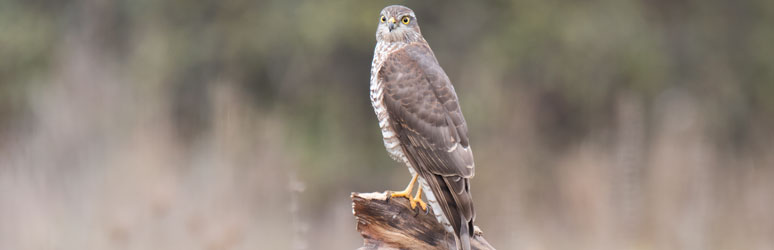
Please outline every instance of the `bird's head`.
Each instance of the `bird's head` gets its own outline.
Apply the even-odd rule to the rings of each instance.
[[[392,5],[384,8],[381,12],[378,21],[379,22],[376,34],[377,41],[382,42],[413,42],[421,39],[421,34],[417,19],[413,11],[405,6],[397,5]]]

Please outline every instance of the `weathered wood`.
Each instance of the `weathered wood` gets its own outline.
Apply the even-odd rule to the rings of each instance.
[[[389,198],[388,192],[382,193],[352,193],[353,211],[357,221],[357,228],[364,240],[364,245],[359,250],[417,249],[442,250],[455,249],[455,239],[453,235],[447,232],[435,218],[431,209],[425,212],[418,208],[411,209],[407,198]],[[474,230],[474,236],[471,242],[472,249],[488,250],[494,248],[484,239],[482,231],[476,226]]]

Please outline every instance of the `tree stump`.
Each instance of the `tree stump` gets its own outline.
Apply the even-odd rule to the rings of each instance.
[[[351,193],[353,204],[353,213],[357,221],[357,230],[364,239],[364,245],[359,250],[417,249],[440,250],[456,249],[455,236],[446,231],[442,225],[436,220],[432,210],[428,207],[427,213],[418,208],[412,210],[407,198],[396,198],[390,199],[388,192],[374,193]],[[484,238],[481,230],[475,225],[474,236],[471,240],[471,249],[487,250],[494,249]]]

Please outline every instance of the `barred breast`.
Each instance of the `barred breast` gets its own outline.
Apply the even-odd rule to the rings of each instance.
[[[383,87],[381,82],[378,78],[378,73],[382,66],[385,59],[390,53],[403,47],[401,44],[392,44],[388,45],[378,42],[375,48],[373,61],[372,62],[370,82],[370,99],[376,115],[379,121],[379,126],[382,132],[384,144],[391,158],[397,161],[402,162],[408,166],[412,171],[410,162],[409,162],[400,146],[400,142],[391,126],[389,115],[383,102]]]
[[[404,47],[406,44],[400,44],[392,43],[388,45],[378,41],[374,53],[374,57],[372,61],[370,81],[370,99],[376,115],[379,121],[379,126],[381,130],[385,147],[392,159],[404,163],[408,168],[412,176],[417,174],[400,145],[400,142],[390,123],[390,118],[383,101],[383,87],[382,83],[378,77],[378,73],[388,55],[393,52]],[[424,195],[433,211],[436,218],[444,227],[448,232],[453,233],[455,232],[449,221],[445,216],[431,188],[421,176],[418,180],[424,191]]]

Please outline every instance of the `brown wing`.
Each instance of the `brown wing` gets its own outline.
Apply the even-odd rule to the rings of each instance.
[[[470,232],[475,214],[469,189],[469,178],[474,176],[474,161],[467,134],[467,126],[458,103],[457,96],[447,76],[436,60],[427,44],[415,43],[395,52],[388,57],[379,73],[384,89],[384,103],[395,131],[407,156],[417,171],[430,186],[438,201],[461,240],[467,241],[470,236]]]

